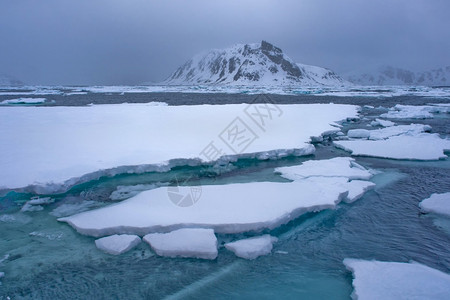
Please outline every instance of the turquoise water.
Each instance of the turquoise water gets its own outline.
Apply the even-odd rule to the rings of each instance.
[[[122,174],[112,177],[104,177],[75,186],[66,192],[51,196],[57,200],[42,211],[20,213],[20,206],[34,194],[15,191],[4,192],[0,197],[0,272],[5,272],[5,277],[0,280],[0,299],[70,299],[212,299],[267,299],[271,298],[298,299],[349,299],[352,292],[352,276],[341,263],[344,258],[357,258],[407,262],[413,260],[450,274],[450,220],[420,213],[418,203],[432,194],[450,191],[450,159],[430,162],[388,160],[363,157],[356,158],[358,163],[382,172],[372,179],[378,186],[355,203],[338,205],[338,209],[306,214],[279,228],[267,232],[279,238],[271,254],[252,261],[239,259],[221,246],[217,260],[177,259],[157,257],[144,242],[128,253],[118,256],[106,255],[95,247],[94,238],[79,235],[65,223],[60,223],[49,213],[63,203],[78,205],[88,202],[94,207],[111,204],[110,195],[118,186],[143,185],[149,187],[166,186],[175,175],[179,178],[190,178],[194,184],[221,184],[258,181],[286,181],[273,172],[275,167],[293,165],[309,159],[322,159],[349,154],[326,144],[318,145],[316,155],[307,157],[289,157],[274,161],[262,161],[243,159],[218,169],[210,166],[178,167],[164,173]],[[448,118],[433,119],[433,129],[444,135],[448,134],[449,126]],[[218,235],[219,244],[238,238],[250,235]]]

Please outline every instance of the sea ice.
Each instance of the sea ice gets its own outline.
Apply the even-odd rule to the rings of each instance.
[[[450,275],[424,265],[417,263],[408,263],[373,261],[369,261],[354,259],[345,259],[344,263],[348,270],[352,272],[354,278],[353,282],[354,290],[352,297],[355,299],[382,299],[386,300],[391,299],[447,299],[450,294]]]
[[[313,177],[288,183],[268,182],[257,182],[240,184],[218,185],[207,185],[199,187],[189,187],[195,190],[201,189],[201,196],[195,204],[187,207],[179,207],[173,201],[172,194],[166,186],[143,192],[131,198],[109,206],[58,219],[68,223],[80,233],[97,237],[115,234],[134,234],[143,235],[155,232],[166,232],[185,227],[194,227],[211,228],[218,233],[239,233],[249,231],[259,231],[267,228],[271,229],[288,222],[302,214],[333,208],[346,197],[350,189],[347,177]],[[356,174],[362,174],[369,176],[366,172],[361,170]]]
[[[95,245],[96,243],[97,248],[107,253],[114,255],[119,255],[128,251],[137,246],[141,241],[140,237],[136,235],[127,235],[125,234],[119,235],[114,235],[105,237],[95,240]]]
[[[419,119],[434,118],[433,113],[450,113],[450,106],[442,106],[434,105],[426,106],[422,106],[402,105],[398,104],[389,110],[388,113],[383,114],[380,116],[384,118],[403,119],[405,118],[410,119]]]
[[[217,248],[217,239],[212,229],[194,228],[185,228],[166,233],[154,233],[143,236],[144,241],[147,242],[156,253],[161,256],[176,257],[178,256],[183,257],[191,257],[203,259],[215,259],[218,253]]]
[[[255,259],[260,256],[270,254],[273,247],[273,243],[277,241],[277,238],[276,238],[267,234],[266,235],[244,239],[239,240],[234,242],[226,243],[224,247],[233,252],[237,256],[246,259]]]
[[[352,129],[347,132],[347,136],[350,138],[363,138],[368,139],[370,135],[370,131],[365,129]]]
[[[437,193],[433,194],[428,198],[421,201],[419,205],[422,211],[425,212],[430,213],[434,213],[450,217],[450,192],[446,192],[448,193],[437,194]]]
[[[0,150],[0,188],[17,188],[32,185],[51,192],[60,192],[75,184],[107,174],[114,174],[131,170],[142,171],[146,167],[160,168],[170,166],[171,161],[216,161],[220,156],[253,155],[258,158],[258,153],[268,153],[276,158],[279,153],[310,153],[313,146],[309,144],[311,136],[319,136],[324,132],[335,130],[336,121],[357,117],[357,106],[351,105],[323,104],[274,105],[270,103],[262,104],[172,106],[157,106],[149,104],[132,104],[98,105],[79,107],[3,107],[0,111],[0,138],[3,144]],[[239,133],[245,132],[245,136],[233,136],[237,128]],[[246,144],[237,143],[235,138],[246,141]],[[263,116],[257,114],[258,108]]]
[[[369,181],[357,180],[353,180],[348,183],[349,192],[345,200],[343,200],[347,203],[351,203],[354,202],[362,197],[367,191],[372,189],[375,187],[375,183]]]
[[[4,100],[0,102],[0,105],[20,104],[37,104],[44,103],[46,100],[46,98],[17,98],[19,99],[14,99]]]
[[[388,127],[393,126],[396,124],[393,122],[388,120],[376,119],[369,124],[372,126],[377,126]]]
[[[351,152],[352,155],[368,156],[397,159],[424,160],[436,160],[448,157],[444,153],[444,151],[450,149],[450,140],[440,138],[438,134],[431,134],[423,133],[412,136],[406,135],[393,136],[383,140],[369,140],[335,141],[333,142],[335,146],[344,150]]]
[[[350,138],[360,138],[364,139],[377,140],[386,139],[392,136],[403,135],[409,135],[413,136],[422,133],[431,131],[431,127],[429,125],[417,124],[411,124],[409,125],[405,125],[391,126],[384,128],[374,130],[358,129],[353,129],[348,131],[347,136]]]
[[[368,180],[374,175],[362,166],[356,163],[354,159],[349,157],[335,157],[335,158],[324,160],[311,160],[304,162],[301,165],[286,167],[275,168],[275,172],[281,173],[281,176],[294,181],[316,176],[323,177],[344,177],[350,180],[357,179]]]
[[[392,136],[403,135],[408,135],[412,136],[417,135],[421,133],[431,131],[431,127],[429,125],[417,124],[412,124],[408,125],[404,125],[392,126],[380,129],[374,130],[370,130],[369,133],[370,133],[369,138],[371,140],[377,140],[386,139]]]

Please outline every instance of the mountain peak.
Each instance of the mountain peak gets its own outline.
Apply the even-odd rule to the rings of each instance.
[[[298,64],[285,55],[281,49],[264,40],[260,43],[252,44],[240,44],[224,49],[218,49],[205,53],[197,55],[175,71],[164,83],[176,85],[209,84],[262,85],[279,85],[300,86],[305,85],[309,86],[316,85],[341,85],[346,82],[331,71],[323,68]]]

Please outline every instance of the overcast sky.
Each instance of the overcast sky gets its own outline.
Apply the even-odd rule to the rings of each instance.
[[[339,73],[370,68],[380,65],[391,65],[417,70],[422,70],[450,65],[450,0],[280,0],[276,1],[260,0],[245,1],[183,0],[176,1],[122,0],[0,0],[0,74],[9,74],[29,84],[138,84],[143,82],[163,80],[180,65],[198,52],[208,49],[226,47],[238,43],[250,43],[266,40],[281,48],[289,57],[298,62],[331,68]]]

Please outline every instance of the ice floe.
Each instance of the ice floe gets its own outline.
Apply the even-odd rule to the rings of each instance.
[[[143,192],[127,200],[101,208],[58,219],[68,223],[80,233],[97,237],[115,234],[134,234],[143,235],[154,232],[166,232],[186,227],[196,227],[211,228],[218,233],[239,233],[249,231],[259,231],[267,228],[271,229],[288,222],[302,214],[333,208],[348,195],[350,189],[347,177],[313,177],[288,183],[268,182],[259,182],[239,184],[219,185],[209,185],[191,188],[201,189],[201,198],[193,205],[186,207],[182,207],[175,205],[170,197],[168,188],[158,188]]]
[[[164,167],[176,159],[214,161],[222,155],[229,156],[266,153],[275,157],[279,154],[311,153],[310,136],[319,136],[325,132],[336,129],[336,121],[357,117],[357,107],[352,105],[318,104],[280,105],[266,103],[260,104],[175,106],[159,106],[144,104],[98,105],[79,107],[5,107],[0,110],[0,137],[4,143],[0,150],[0,188],[17,188],[31,185],[41,188],[40,192],[56,192],[85,180],[90,180],[117,170],[130,171],[131,166],[140,166],[134,171],[145,170],[145,166]],[[234,134],[237,128],[239,132],[245,131],[246,136],[236,141]],[[261,112],[268,118],[257,114],[257,108]]]
[[[448,193],[437,194],[437,193],[433,194],[428,198],[421,201],[419,205],[422,211],[425,212],[430,213],[434,213],[450,217],[450,192],[446,192]]]
[[[386,113],[381,115],[382,118],[403,119],[421,119],[434,118],[433,114],[440,113],[450,113],[450,107],[445,105],[431,105],[423,106],[403,105],[398,104]]]
[[[450,149],[450,140],[440,138],[438,134],[432,134],[423,133],[412,136],[406,135],[393,136],[383,140],[363,140],[341,141],[334,141],[335,146],[344,150],[351,152],[352,155],[359,156],[370,156],[384,158],[400,159],[419,160],[436,160],[446,158],[444,151]]]
[[[119,235],[114,235],[105,237],[95,240],[96,247],[101,250],[107,253],[114,255],[119,255],[128,251],[137,246],[141,242],[141,238],[136,235],[127,235],[125,234]]]
[[[373,261],[369,261],[354,259],[345,259],[344,264],[353,274],[353,281],[354,291],[352,295],[354,299],[421,299],[447,299],[450,294],[450,275],[424,265],[417,263],[408,263]]]
[[[260,256],[270,254],[273,247],[273,243],[277,241],[277,238],[266,234],[266,235],[244,239],[239,240],[234,242],[227,243],[223,246],[229,250],[233,252],[237,256],[246,259],[255,259]]]
[[[386,127],[393,126],[396,124],[393,122],[388,120],[376,119],[369,124],[372,126],[379,126]]]
[[[363,138],[368,139],[370,136],[370,131],[365,129],[352,129],[347,132],[347,136],[350,138]]]
[[[354,159],[349,157],[336,157],[328,160],[311,160],[304,162],[301,165],[286,167],[275,168],[275,172],[281,173],[281,176],[294,181],[316,176],[323,177],[344,177],[350,180],[359,179],[368,180],[374,175],[362,166],[356,163]]]
[[[0,102],[0,105],[22,104],[39,104],[43,103],[48,99],[44,98],[17,98],[19,99],[14,99],[4,100]]]
[[[348,194],[345,200],[344,201],[348,203],[350,203],[354,202],[359,199],[368,191],[374,188],[376,184],[372,182],[368,181],[358,180],[351,180],[347,185],[347,186],[349,190]]]
[[[143,240],[148,243],[155,252],[160,256],[175,257],[189,257],[205,259],[215,259],[218,253],[217,246],[217,239],[212,229],[192,228],[185,228],[166,233],[156,233],[145,235]]]
[[[429,125],[417,124],[412,124],[408,125],[391,126],[384,128],[374,130],[358,129],[352,129],[348,131],[347,136],[350,138],[358,139],[359,138],[364,139],[377,140],[386,139],[392,136],[403,135],[409,135],[413,136],[425,132],[431,131],[431,127]]]
[[[31,212],[40,211],[44,209],[45,208],[41,205],[46,205],[54,202],[55,200],[49,197],[45,197],[41,198],[37,196],[32,198],[23,205],[21,209],[21,212]]]

